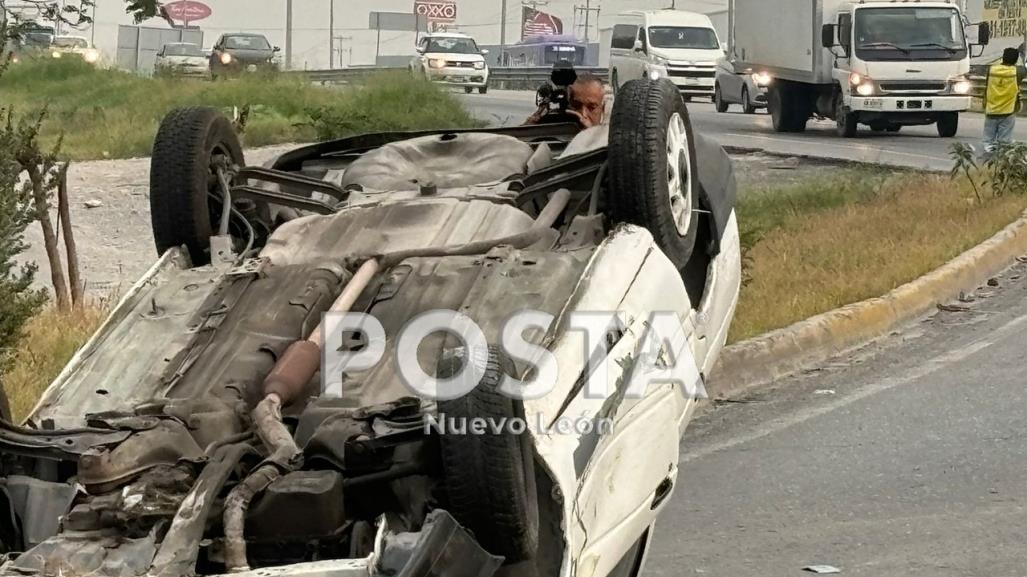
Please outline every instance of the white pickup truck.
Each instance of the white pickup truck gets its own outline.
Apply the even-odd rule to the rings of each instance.
[[[898,132],[902,126],[936,124],[940,137],[952,137],[957,133],[959,113],[969,109],[971,85],[967,78],[973,48],[988,44],[991,30],[987,24],[970,25],[956,3],[946,1],[834,0],[732,0],[730,13],[731,43],[729,50],[742,66],[770,74],[769,109],[778,132],[802,132],[811,116],[836,119],[838,135],[853,138],[860,123],[876,131]]]

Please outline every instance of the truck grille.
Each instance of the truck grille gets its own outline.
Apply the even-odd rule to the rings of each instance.
[[[885,92],[908,92],[937,93],[946,90],[946,84],[942,82],[880,82],[880,89]]]
[[[446,64],[447,67],[462,68],[474,68],[474,62],[465,62],[447,61]]]

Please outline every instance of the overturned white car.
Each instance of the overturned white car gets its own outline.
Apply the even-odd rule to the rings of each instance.
[[[638,80],[620,89],[610,125],[582,131],[570,124],[411,134],[373,134],[299,148],[264,167],[246,167],[229,121],[208,108],[179,109],[164,121],[155,143],[151,185],[154,231],[161,258],[57,379],[24,424],[0,429],[0,576],[184,577],[197,575],[304,576],[629,576],[639,574],[657,516],[676,486],[679,438],[696,404],[693,388],[709,373],[724,343],[739,293],[740,261],[731,164],[723,150],[693,133],[685,105],[673,83]],[[434,314],[445,320],[410,338],[411,326]],[[642,365],[659,378],[636,378]],[[357,312],[358,325],[340,325]]]

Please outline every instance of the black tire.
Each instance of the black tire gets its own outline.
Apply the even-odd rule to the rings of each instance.
[[[836,103],[835,117],[836,123],[836,131],[839,136],[846,138],[852,138],[857,136],[859,119],[858,113],[852,111],[845,107],[841,98],[837,98]]]
[[[474,91],[473,87],[464,87],[464,90],[466,94],[470,94]]]
[[[796,133],[805,131],[809,117],[808,104],[804,101],[805,93],[801,90],[793,87],[791,83],[784,81],[779,81],[771,86],[768,96],[768,106],[772,119],[772,123],[776,132],[785,133]]]
[[[901,131],[902,127],[901,125],[891,125],[886,128],[887,133],[898,133]]]
[[[150,189],[151,220],[157,250],[160,255],[174,247],[186,245],[194,265],[201,266],[211,261],[209,240],[214,230],[212,225],[220,216],[220,202],[211,203],[210,194],[220,189],[212,164],[215,155],[227,156],[229,163],[244,166],[244,158],[240,143],[230,121],[216,109],[207,107],[187,107],[173,110],[164,118],[156,137],[151,160]]]
[[[478,93],[483,95],[488,93],[488,87],[487,85],[478,88]]]
[[[694,136],[687,108],[675,85],[665,78],[657,81],[641,80],[630,81],[622,88],[614,105],[609,134],[608,173],[609,177],[608,196],[609,216],[614,223],[623,222],[647,228],[663,251],[681,271],[690,259],[696,243],[699,219],[694,212],[700,208],[701,187],[698,179]],[[687,144],[678,156],[678,171],[687,170],[687,190],[677,191],[677,202],[671,198],[668,135],[671,122],[676,115],[681,119]],[[674,209],[690,215],[687,226],[682,221],[680,230],[674,215]],[[683,156],[687,149],[687,161]]]
[[[950,138],[955,137],[958,132],[959,120],[959,116],[957,112],[948,112],[941,115],[937,122],[937,130],[940,137],[945,138]]]
[[[729,106],[729,104],[723,100],[722,90],[719,83],[715,85],[714,98],[714,103],[716,112],[721,113],[727,113]]]
[[[742,103],[743,113],[749,115],[755,114],[756,108],[751,99],[747,86],[743,86],[742,93]]]
[[[490,553],[503,556],[508,564],[532,559],[538,550],[539,528],[538,498],[535,479],[533,440],[528,432],[516,435],[506,431],[499,434],[488,429],[484,435],[464,434],[440,435],[443,480],[451,513],[457,521],[474,533],[476,540]],[[499,350],[490,346],[483,379],[472,392],[462,398],[438,403],[440,418],[444,415],[447,422],[461,422],[465,419],[492,418],[496,421],[525,418],[523,402],[504,395],[498,390],[508,362]],[[440,378],[452,377],[463,365],[464,352],[441,359],[437,373]]]

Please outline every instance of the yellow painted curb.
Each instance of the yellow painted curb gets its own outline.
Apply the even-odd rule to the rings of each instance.
[[[795,372],[813,367],[827,359],[859,347],[890,333],[902,324],[936,310],[937,306],[958,297],[960,292],[973,290],[1010,266],[1017,257],[1027,253],[1027,211],[1020,219],[981,244],[957,257],[931,273],[895,289],[882,297],[873,298],[822,314],[761,336],[725,348],[707,386],[711,398],[730,398]]]

